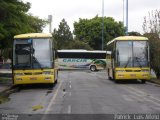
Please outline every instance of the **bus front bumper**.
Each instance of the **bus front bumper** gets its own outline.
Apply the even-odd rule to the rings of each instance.
[[[28,84],[43,83],[54,83],[54,75],[50,75],[46,76],[24,76],[14,77],[14,84]]]
[[[137,79],[146,80],[150,80],[150,73],[146,72],[130,72],[132,73],[128,72],[117,72],[119,73],[115,73],[115,79],[118,80],[133,80]]]

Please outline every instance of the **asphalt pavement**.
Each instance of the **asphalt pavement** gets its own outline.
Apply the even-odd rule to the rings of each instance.
[[[30,114],[115,114],[122,113],[120,114],[133,113],[160,113],[160,86],[152,83],[141,84],[141,81],[133,82],[124,82],[117,84],[112,81],[108,80],[105,71],[94,72],[86,71],[59,71],[59,80],[56,86],[51,89],[44,85],[39,86],[33,85],[29,86],[25,86],[19,91],[14,93],[9,96],[9,101],[2,104],[0,106],[1,113]]]

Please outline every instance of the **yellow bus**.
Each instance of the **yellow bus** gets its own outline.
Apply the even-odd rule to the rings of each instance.
[[[107,43],[107,51],[111,51],[110,58],[109,56],[107,57],[110,62],[107,62],[111,64],[107,64],[107,71],[109,79],[113,79],[116,82],[120,80],[141,80],[143,84],[144,83],[148,80],[150,79],[150,64],[149,47],[149,43],[148,38],[144,37],[136,36],[121,36],[123,37],[118,37],[112,40]]]
[[[13,75],[13,82],[15,85],[26,84],[34,84],[41,83],[50,84],[52,87],[53,85],[53,84],[57,82],[58,78],[58,71],[54,64],[55,57],[52,44],[52,36],[51,34],[43,33],[30,33],[26,34],[22,34],[14,36],[13,47],[12,71]]]

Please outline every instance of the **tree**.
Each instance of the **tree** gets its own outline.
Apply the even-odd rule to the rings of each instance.
[[[102,43],[102,17],[95,16],[94,18],[90,19],[82,19],[80,18],[78,22],[74,22],[74,33],[76,36],[76,38],[82,41],[90,46],[94,49],[98,50],[101,49]],[[122,22],[116,22],[113,18],[109,17],[104,17],[104,48],[106,48],[106,43],[112,39],[118,36],[123,35],[124,35],[124,28]]]
[[[30,8],[30,3],[25,3],[19,0],[0,0],[0,51],[1,51],[0,53],[4,53],[0,55],[0,56],[7,57],[9,56],[6,56],[6,52],[2,52],[3,51],[9,51],[7,50],[3,50],[6,49],[11,48],[12,44],[13,36],[17,34],[27,33],[32,32],[42,32],[42,28],[44,27],[47,22],[46,21],[33,16],[28,14],[27,13]]]
[[[151,65],[152,68],[155,72],[158,78],[160,78],[160,46],[159,48],[160,44],[160,35],[159,37],[160,33],[160,10],[157,10],[153,11],[149,12],[149,13],[148,17],[144,17],[143,28],[144,32],[146,33],[143,35],[149,38],[150,45]]]
[[[53,36],[54,43],[56,47],[56,49],[70,49],[71,47],[71,42],[73,41],[73,37],[71,31],[70,32],[70,27],[68,26],[66,21],[64,20],[66,19],[62,19],[62,21],[60,22],[58,30],[54,29]]]
[[[82,41],[75,39],[74,39],[71,44],[71,48],[74,49],[79,49],[92,50],[92,48],[87,44]]]
[[[132,32],[128,32],[128,35],[131,36],[141,36],[141,34],[137,32],[133,31]]]

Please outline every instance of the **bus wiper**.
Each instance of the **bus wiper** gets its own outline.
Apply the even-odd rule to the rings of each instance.
[[[138,59],[140,58],[136,57],[135,58],[136,62],[138,63],[140,68],[142,68],[142,66],[139,60]]]
[[[37,58],[33,56],[33,60],[37,63],[38,63],[38,64],[40,68],[41,70],[42,68],[42,67],[40,63],[37,59]]]
[[[22,66],[23,68],[24,71],[26,68],[30,68],[32,66],[28,65]]]
[[[131,59],[131,58],[130,56],[125,66],[125,68],[128,66],[129,62]]]

